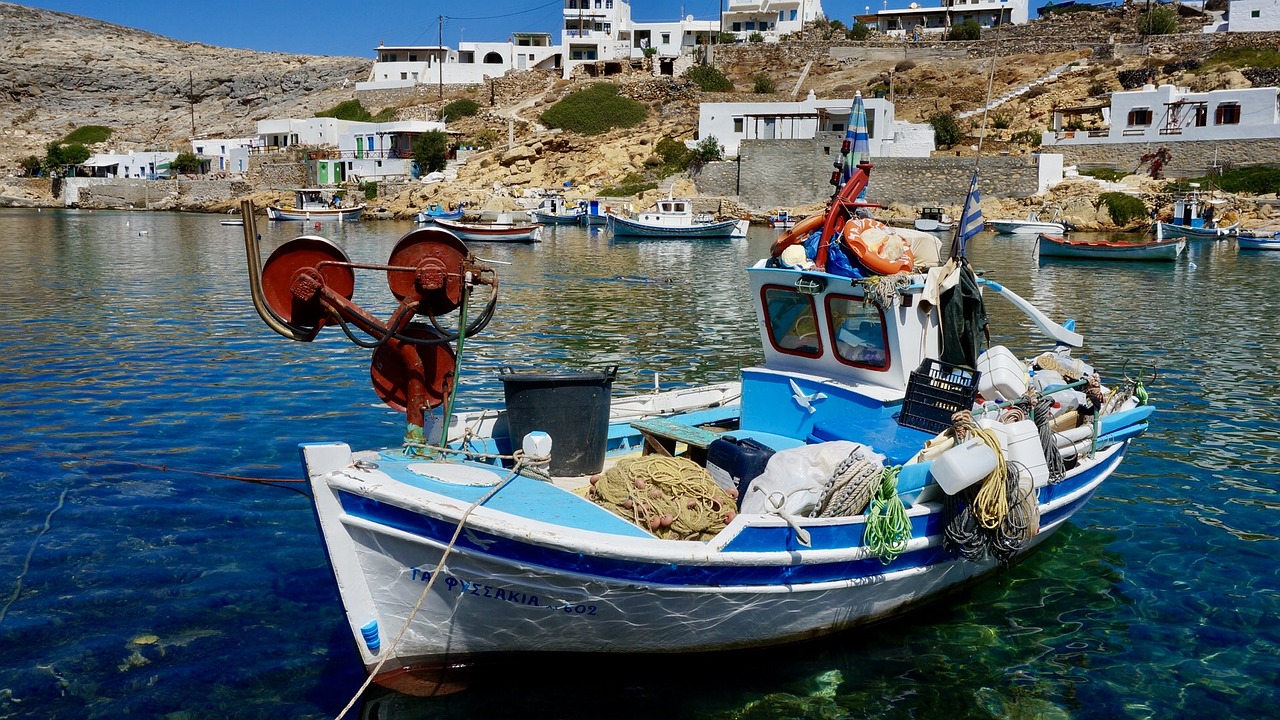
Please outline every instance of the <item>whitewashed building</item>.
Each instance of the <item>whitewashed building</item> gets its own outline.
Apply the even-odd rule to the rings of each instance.
[[[933,34],[945,33],[954,25],[967,21],[975,21],[982,29],[991,28],[1001,24],[1026,24],[1029,19],[1029,0],[941,0],[941,5],[925,7],[913,1],[904,9],[883,9],[873,14],[858,15],[857,19],[865,24],[873,25],[880,33],[895,37],[918,38]]]
[[[715,137],[726,157],[736,157],[742,140],[810,139],[827,132],[844,133],[853,99],[817,99],[812,91],[805,100],[789,102],[736,102],[700,104],[698,130],[694,143],[708,137]],[[899,122],[895,119],[893,103],[883,98],[864,98],[868,124],[870,157],[928,157],[934,148],[934,131],[931,125]]]
[[[1229,4],[1227,14],[1227,31],[1233,32],[1268,31],[1275,31],[1280,30],[1280,0],[1232,0]]]
[[[192,141],[192,152],[202,160],[202,173],[219,172],[244,173],[248,168],[250,151],[258,139],[252,137],[244,138],[200,138]]]
[[[490,78],[499,77],[512,70],[539,69],[558,69],[561,61],[561,47],[552,45],[550,33],[513,33],[509,42],[461,42],[457,49],[441,46],[380,46],[375,48],[376,58],[367,80],[356,84],[356,91],[412,87],[416,85],[455,84],[471,85],[485,83]]]
[[[124,154],[95,154],[79,165],[82,174],[92,177],[145,179],[159,179],[172,177],[173,173],[170,169],[170,163],[179,156],[177,152],[161,151],[137,151]]]
[[[1052,129],[1042,134],[1042,147],[1094,144],[1236,140],[1280,137],[1280,110],[1277,106],[1277,87],[1230,89],[1199,92],[1166,84],[1161,86],[1147,85],[1140,90],[1113,92],[1109,104],[1055,110]]]
[[[824,17],[820,0],[783,0],[772,2],[765,0],[729,0],[719,20],[724,32],[732,33],[745,40],[755,33],[759,33],[766,42],[777,42],[780,36],[800,31],[805,23]]]
[[[375,180],[416,176],[411,147],[418,136],[431,131],[449,132],[443,122],[414,120],[375,123],[341,120],[330,118],[312,118],[307,120],[288,119],[258,121],[255,151],[266,152],[298,145],[328,148],[322,157],[314,158],[317,183],[323,185],[336,184],[351,180]]]

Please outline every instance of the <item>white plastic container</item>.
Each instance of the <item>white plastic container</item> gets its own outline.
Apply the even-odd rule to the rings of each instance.
[[[997,466],[997,459],[993,450],[980,438],[975,437],[944,452],[932,464],[930,471],[939,485],[948,495],[952,495],[980,481],[992,472]]]
[[[1008,449],[1006,457],[1009,464],[1017,463],[1020,474],[1030,474],[1033,487],[1038,488],[1048,484],[1049,472],[1040,439],[1039,431],[1034,421],[1022,420],[1005,426],[1008,439]]]
[[[551,454],[553,442],[551,436],[547,433],[540,431],[531,431],[525,435],[522,441],[522,450],[526,456],[533,458],[549,458]]]
[[[979,380],[979,391],[985,400],[1016,400],[1027,390],[1030,379],[1025,365],[1005,346],[993,346],[979,356],[976,369],[981,373]]]

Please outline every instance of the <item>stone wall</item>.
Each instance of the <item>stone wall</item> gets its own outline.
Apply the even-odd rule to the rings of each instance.
[[[150,180],[119,178],[69,178],[64,181],[62,204],[72,207],[104,209],[112,208],[161,209],[166,210],[199,207],[212,203],[227,202],[253,193],[254,188],[243,180]]]
[[[788,208],[826,200],[831,194],[830,178],[837,148],[818,140],[748,141],[742,143],[738,160],[709,164],[696,179],[700,195],[738,196],[742,204],[755,209]],[[963,204],[974,165],[974,158],[934,156],[927,158],[876,158],[869,196],[874,200],[907,204]],[[1022,156],[994,156],[983,158],[981,164],[986,181],[982,186],[983,198],[1021,198],[1034,195],[1039,187],[1038,155]]]
[[[1280,158],[1280,138],[1230,141],[1189,141],[1171,142],[1165,145],[1171,152],[1170,162],[1163,168],[1164,177],[1199,177],[1209,174],[1214,165],[1224,169],[1254,165],[1275,165],[1275,158]],[[1081,168],[1105,167],[1130,172],[1137,170],[1140,156],[1155,150],[1160,145],[1145,143],[1126,143],[1079,146],[1071,145],[1053,146],[1053,152],[1063,154],[1065,165],[1076,165]]]

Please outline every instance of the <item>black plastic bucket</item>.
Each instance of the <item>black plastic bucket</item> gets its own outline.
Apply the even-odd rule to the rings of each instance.
[[[513,450],[521,447],[524,436],[533,431],[544,431],[553,439],[549,472],[556,476],[576,476],[601,472],[606,452],[612,386],[617,370],[616,366],[602,371],[552,373],[538,372],[516,372],[509,368],[503,368],[499,376],[503,383],[510,438]]]

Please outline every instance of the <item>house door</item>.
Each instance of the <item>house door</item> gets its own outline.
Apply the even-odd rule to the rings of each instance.
[[[355,157],[358,159],[363,159],[364,155],[364,147],[363,136],[356,136],[356,146]]]
[[[762,139],[769,140],[775,139],[776,135],[776,120],[773,118],[766,118],[764,121]]]

